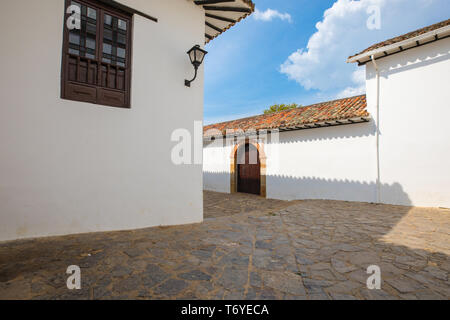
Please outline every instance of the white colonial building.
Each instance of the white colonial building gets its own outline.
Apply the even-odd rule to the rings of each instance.
[[[450,20],[442,22],[372,46],[361,53],[349,58],[348,62],[355,62],[366,68],[367,95],[349,98],[282,112],[211,125],[204,128],[204,189],[222,192],[247,192],[278,199],[327,199],[421,206],[450,207],[450,129],[448,123],[450,115]],[[253,154],[255,160],[249,164]]]
[[[210,6],[208,1],[180,0],[48,0],[42,1],[10,0],[1,2],[0,23],[2,43],[1,57],[0,160],[0,240],[102,231],[133,229],[155,226],[201,222],[203,218],[202,165],[178,166],[171,161],[171,134],[175,129],[184,128],[193,131],[194,123],[203,119],[203,68],[199,67],[197,79],[188,88],[184,80],[193,78],[194,68],[186,52],[195,45],[202,45],[254,11],[254,6],[250,0],[223,1]]]

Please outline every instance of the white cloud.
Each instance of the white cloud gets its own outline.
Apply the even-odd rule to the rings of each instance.
[[[364,94],[366,90],[366,83],[365,85],[366,78],[365,69],[363,68],[358,68],[351,74],[351,79],[354,85],[346,88],[337,94],[337,98],[342,98],[354,96]]]
[[[269,22],[276,18],[280,19],[284,21],[292,22],[292,18],[290,14],[286,13],[280,13],[279,11],[271,9],[267,9],[266,11],[261,11],[257,9],[256,9],[253,15],[254,19],[257,20]]]
[[[365,94],[366,90],[366,88],[365,83],[364,85],[357,87],[348,87],[337,94],[336,97],[338,99],[356,96],[360,95]]]
[[[341,97],[364,93],[365,89],[364,82],[364,68],[355,69],[355,65],[346,63],[347,58],[373,44],[436,22],[446,19],[450,11],[448,0],[337,0],[332,7],[324,12],[323,20],[316,24],[317,31],[310,38],[306,48],[301,48],[290,55],[280,68],[280,72],[287,75],[290,79],[294,80],[308,90],[313,89],[319,90],[319,93]],[[381,30],[368,30],[367,25],[368,16],[367,9],[371,6],[379,6],[381,10]]]

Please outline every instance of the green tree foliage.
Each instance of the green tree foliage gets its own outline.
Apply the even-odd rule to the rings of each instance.
[[[293,109],[301,107],[301,106],[295,103],[293,103],[288,105],[284,104],[276,104],[272,106],[268,109],[264,111],[264,114],[271,114],[276,113],[282,111]]]

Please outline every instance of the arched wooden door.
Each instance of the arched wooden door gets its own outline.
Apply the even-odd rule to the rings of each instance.
[[[237,155],[237,160],[238,192],[248,193],[252,194],[261,195],[261,165],[260,161],[259,152],[257,148],[251,144],[247,144],[241,147]]]

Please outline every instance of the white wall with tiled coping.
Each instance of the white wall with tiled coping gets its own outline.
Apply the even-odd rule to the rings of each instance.
[[[338,127],[313,129],[281,133],[279,143],[265,145],[267,168],[267,197],[279,199],[326,199],[373,202],[379,201],[388,204],[441,207],[450,207],[450,127],[448,123],[450,116],[450,39],[445,39],[378,60],[380,71],[380,124],[379,129],[380,179],[378,184],[376,129],[377,125],[376,86],[376,76],[372,62],[366,65],[366,77],[368,110],[372,117],[371,122]],[[231,147],[223,148],[214,143],[204,146],[204,189],[230,193],[230,163]]]
[[[280,133],[278,137],[265,139],[258,141],[264,150],[266,157],[266,190],[268,198],[287,200],[302,199],[327,199],[372,202],[376,201],[376,189],[374,183],[376,179],[375,136],[374,121],[370,122],[343,126],[284,132]],[[204,144],[204,189],[221,192],[230,192],[230,160],[235,146],[228,145],[224,149],[220,145],[220,140]]]

